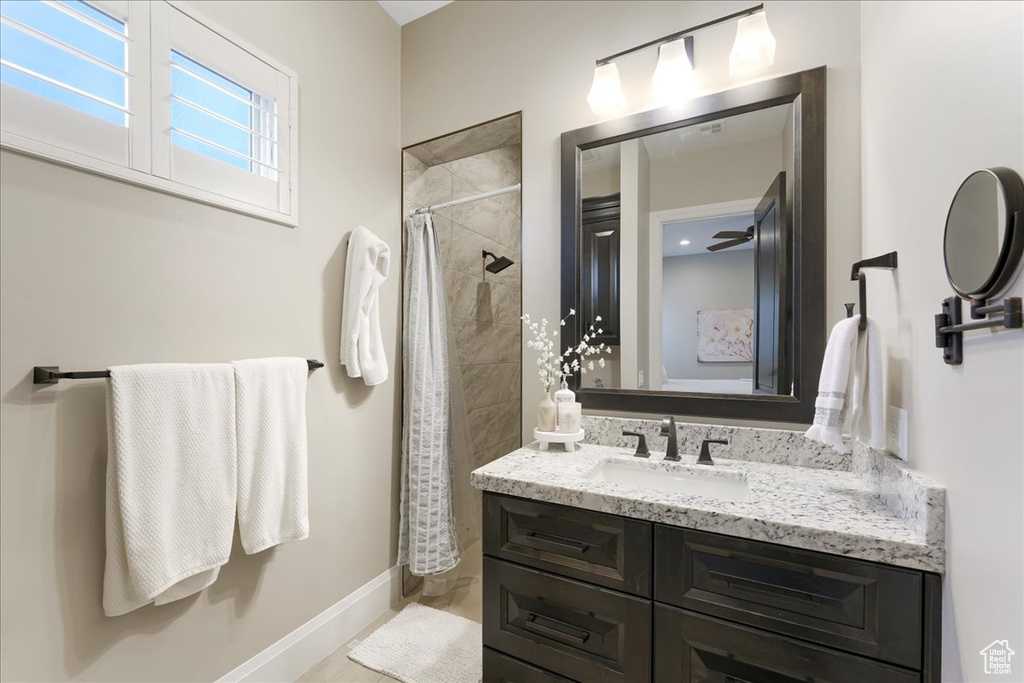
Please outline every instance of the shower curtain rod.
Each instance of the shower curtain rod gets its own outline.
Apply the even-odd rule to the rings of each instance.
[[[521,190],[521,182],[517,184],[487,192],[482,193],[451,201],[437,204],[417,209],[411,212],[410,215],[429,213],[434,210],[451,207],[517,191]]]

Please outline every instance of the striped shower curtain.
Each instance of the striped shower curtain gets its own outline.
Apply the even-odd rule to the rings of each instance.
[[[460,560],[452,504],[452,474],[451,415],[448,331],[445,295],[438,242],[431,214],[410,216],[406,221],[406,254],[404,280],[404,321],[403,350],[404,386],[399,563],[409,565],[411,574],[427,577],[440,574],[456,567]]]

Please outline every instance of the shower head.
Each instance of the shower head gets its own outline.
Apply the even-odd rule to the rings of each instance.
[[[497,274],[515,263],[506,257],[502,256],[500,257],[483,249],[482,254],[482,258],[486,259],[489,256],[495,260],[485,266],[486,270],[491,273]]]

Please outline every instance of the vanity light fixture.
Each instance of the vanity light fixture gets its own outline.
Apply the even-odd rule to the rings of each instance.
[[[694,75],[690,56],[688,52],[692,51],[692,38],[688,44],[685,38],[660,45],[658,63],[653,76],[653,82],[656,98],[660,104],[669,106],[681,104],[692,96],[694,87]]]
[[[617,67],[613,62],[603,64],[599,62],[595,69],[593,83],[587,98],[587,102],[594,113],[601,116],[611,115],[620,112],[625,108],[626,102],[621,86]]]
[[[730,76],[773,65],[776,41],[767,24],[766,13],[762,11],[739,19],[735,41],[730,53],[729,66]]]
[[[776,41],[768,28],[763,3],[753,7],[633,47],[596,61],[593,83],[587,98],[588,103],[595,115],[606,116],[620,112],[626,107],[626,99],[622,89],[614,59],[655,46],[659,47],[659,61],[652,79],[657,99],[661,105],[677,105],[692,97],[694,85],[694,40],[692,34],[699,30],[735,19],[739,19],[736,39],[730,55],[730,74],[773,64]]]

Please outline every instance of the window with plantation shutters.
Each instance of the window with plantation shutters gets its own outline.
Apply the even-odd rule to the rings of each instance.
[[[297,225],[296,201],[297,131],[295,112],[297,78],[292,71],[202,18],[187,5],[159,0],[153,3],[104,0],[0,0],[2,35],[0,46],[0,84],[3,97],[0,112],[0,143],[6,148],[290,225]]]
[[[141,90],[132,73],[148,60],[148,47],[144,40],[149,30],[147,3],[62,1],[56,2],[0,0],[0,110],[5,141],[11,140],[41,154],[65,154],[68,161],[107,163],[118,166],[142,168],[149,166],[144,136],[148,133],[135,117],[139,101],[149,96],[144,82]]]

